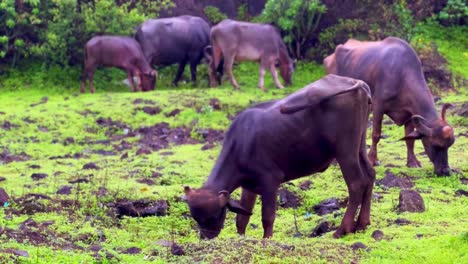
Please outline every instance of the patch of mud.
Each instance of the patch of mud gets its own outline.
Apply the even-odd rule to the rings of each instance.
[[[17,215],[32,215],[36,213],[63,212],[74,212],[78,205],[79,205],[77,201],[69,200],[53,199],[49,196],[41,194],[30,193],[23,196],[15,199],[11,203],[15,206],[8,207],[7,212]]]
[[[73,187],[69,185],[63,185],[65,186],[61,186],[57,191],[56,194],[63,195],[67,195],[71,194],[71,191]]]
[[[4,207],[3,206],[6,201],[7,203],[9,199],[9,196],[3,188],[0,188],[0,207]]]
[[[5,164],[13,162],[20,162],[29,160],[32,157],[30,156],[24,152],[22,152],[18,154],[11,154],[8,149],[5,148],[0,154],[0,163],[4,163]]]
[[[5,177],[1,177],[0,175],[0,182],[5,181],[6,181],[6,178]]]
[[[95,163],[91,162],[90,163],[84,164],[82,168],[82,169],[87,170],[100,170],[100,166],[99,168]]]
[[[312,181],[308,180],[304,180],[306,181],[302,181],[299,186],[300,189],[304,191],[307,190],[311,189]]]
[[[162,110],[160,107],[156,106],[152,107],[150,106],[146,106],[144,107],[140,107],[133,109],[135,110],[134,113],[136,113],[136,111],[142,111],[149,115],[155,115],[159,114]]]
[[[4,130],[9,131],[13,128],[15,128],[19,127],[19,126],[8,121],[4,121],[0,126],[0,128],[2,128]]]
[[[151,201],[149,200],[144,199],[140,200],[131,201],[127,200],[123,200],[119,201],[114,204],[107,205],[111,208],[115,208],[117,217],[120,218],[124,216],[137,217],[159,216],[163,216],[167,215],[169,207],[168,201],[163,200]]]
[[[342,200],[340,200],[336,198],[332,198],[325,200],[316,205],[314,205],[312,209],[320,216],[332,213],[336,211],[346,207],[348,202],[348,199]]]
[[[135,99],[132,103],[136,105],[137,104],[148,104],[152,105],[157,104],[154,101],[140,98],[136,98],[138,99]]]
[[[401,212],[423,212],[425,211],[425,207],[423,199],[420,194],[416,191],[412,190],[402,190],[401,192],[400,190],[399,200],[398,211]]]
[[[34,107],[39,105],[44,104],[48,102],[48,97],[46,96],[42,98],[41,98],[40,102],[36,103],[30,104],[31,107]]]
[[[153,180],[146,178],[142,178],[135,181],[142,184],[145,184],[151,186],[156,184]]]
[[[299,196],[298,196],[294,193],[284,188],[282,188],[278,191],[279,199],[279,205],[284,208],[298,208],[301,204],[301,200]]]
[[[89,115],[95,116],[101,113],[97,111],[92,111],[88,109],[84,109],[86,110],[79,112],[81,111],[77,111],[77,113],[85,117],[87,117]]]
[[[77,159],[89,157],[79,153],[70,154],[72,153],[58,156],[53,156],[49,157],[49,160],[66,159]]]
[[[126,254],[133,255],[140,254],[142,251],[142,249],[137,247],[131,247],[120,251],[121,253]]]
[[[384,189],[389,188],[398,187],[396,188],[407,189],[414,187],[414,183],[412,181],[408,176],[400,177],[399,177],[387,169],[385,172],[385,176],[383,179],[379,180],[376,181],[376,185],[383,187]]]
[[[214,110],[221,110],[222,105],[219,99],[215,98],[211,98],[209,102],[209,104],[212,108]]]
[[[113,119],[109,117],[107,118],[99,117],[96,121],[96,122],[99,126],[108,128],[106,132],[105,133],[108,137],[119,133],[120,132],[126,135],[128,135],[131,130],[131,127],[124,123],[120,121],[116,121],[112,120]]]
[[[170,112],[165,114],[166,117],[173,117],[178,115],[181,111],[180,109],[175,109]]]
[[[457,196],[468,196],[468,191],[460,189],[456,191],[455,194]]]
[[[370,250],[366,245],[361,242],[356,242],[351,245],[351,248],[355,251],[359,250],[370,251]]]
[[[48,177],[48,174],[42,173],[33,173],[31,176],[32,179],[36,181],[42,179],[46,179],[44,178]]]

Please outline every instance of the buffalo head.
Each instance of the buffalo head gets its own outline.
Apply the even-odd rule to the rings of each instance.
[[[292,84],[292,76],[295,69],[295,61],[289,58],[286,60],[281,60],[279,63],[280,74],[286,85],[288,86]]]
[[[191,215],[197,223],[200,231],[200,237],[203,239],[211,239],[217,237],[224,225],[226,214],[226,210],[228,209],[233,212],[247,215],[251,215],[251,213],[241,207],[238,201],[231,199],[228,191],[221,191],[217,192],[205,189],[192,189],[186,185],[184,188],[185,196],[185,200],[189,206]]]
[[[426,153],[431,161],[434,165],[435,173],[440,176],[443,175],[450,175],[450,168],[448,162],[448,149],[455,141],[453,128],[446,123],[445,116],[446,111],[451,105],[446,103],[442,108],[442,119],[431,122],[429,122],[419,115],[413,115],[411,120],[415,126],[416,130],[405,136],[402,140],[410,140],[421,139]]]
[[[154,90],[156,83],[157,75],[157,71],[155,70],[151,70],[151,71],[144,73],[141,76],[141,84],[143,91],[147,91]]]

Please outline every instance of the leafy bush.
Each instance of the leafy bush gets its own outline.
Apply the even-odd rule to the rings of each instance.
[[[285,34],[284,39],[289,47],[291,53],[295,55],[298,58],[303,58],[307,49],[306,44],[309,43],[316,33],[321,17],[327,10],[326,6],[322,4],[320,0],[268,0],[265,7],[262,17],[265,22],[273,23],[280,27],[284,34]]]
[[[170,0],[153,1],[149,0],[125,1],[119,5],[113,0],[80,1],[76,0],[35,0],[23,1],[23,7],[15,6],[15,0],[3,0],[0,4],[0,58],[14,65],[18,58],[25,58],[30,57],[40,59],[46,64],[71,65],[81,63],[83,48],[87,40],[93,36],[98,34],[131,35],[137,25],[145,20],[157,16],[159,11],[173,5]]]
[[[214,24],[218,23],[221,21],[227,18],[227,15],[221,12],[217,7],[211,6],[206,6],[203,11],[204,11],[204,13],[213,25]]]
[[[439,20],[446,25],[462,25],[467,23],[468,21],[468,6],[466,2],[467,1],[459,0],[448,0],[446,5],[441,11],[438,15]]]

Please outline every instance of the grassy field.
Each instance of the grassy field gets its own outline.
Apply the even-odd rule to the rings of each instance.
[[[349,235],[341,239],[332,239],[332,231],[316,238],[309,236],[317,225],[326,221],[333,227],[339,225],[344,213],[344,207],[322,217],[313,210],[313,206],[329,198],[346,199],[347,191],[338,166],[331,166],[326,172],[299,179],[281,187],[298,199],[296,208],[284,208],[285,199],[280,197],[273,239],[261,240],[260,203],[256,205],[245,238],[236,234],[234,213],[228,213],[225,227],[218,239],[207,241],[199,241],[195,223],[188,215],[188,208],[181,198],[184,184],[199,188],[208,176],[221,149],[221,136],[237,113],[253,103],[282,97],[325,75],[321,65],[299,63],[293,86],[283,90],[276,90],[268,74],[266,80],[267,93],[263,93],[256,88],[258,72],[256,64],[242,64],[234,71],[242,90],[234,91],[227,82],[217,89],[207,88],[206,76],[200,76],[199,88],[187,83],[177,88],[170,86],[171,69],[163,71],[156,91],[145,93],[131,93],[120,82],[126,75],[115,70],[98,72],[97,94],[78,94],[79,83],[63,76],[37,68],[38,75],[19,74],[3,81],[0,97],[0,185],[10,196],[9,202],[0,207],[0,262],[41,263],[229,263],[468,263],[468,201],[466,197],[468,165],[464,149],[467,145],[468,119],[457,114],[461,104],[468,101],[467,87],[442,94],[436,106],[449,102],[457,106],[448,115],[448,121],[455,128],[456,142],[449,150],[449,163],[456,172],[449,177],[438,177],[433,174],[433,167],[418,141],[415,151],[424,167],[415,169],[406,168],[406,147],[400,140],[404,131],[385,118],[379,152],[382,164],[376,168],[378,181],[390,173],[415,184],[410,189],[418,191],[423,197],[426,210],[421,213],[397,213],[400,188],[390,188],[379,184],[375,186],[371,215],[372,223],[366,231]],[[455,73],[464,77],[468,71],[466,50],[450,50],[441,39],[441,50]],[[125,216],[128,204],[155,209],[159,216],[137,217]],[[381,240],[371,236],[377,229],[384,233]],[[64,71],[76,77],[79,70],[69,69]],[[367,248],[358,249],[357,241]],[[310,181],[310,189],[306,187],[305,181]],[[233,197],[240,197],[237,190]]]

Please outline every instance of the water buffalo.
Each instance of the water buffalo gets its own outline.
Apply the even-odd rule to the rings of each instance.
[[[294,63],[288,54],[287,48],[276,28],[270,25],[234,21],[227,19],[222,21],[211,29],[210,35],[212,48],[206,50],[205,54],[210,62],[210,86],[216,86],[216,77],[215,73],[219,66],[223,57],[224,59],[224,69],[228,75],[234,88],[239,89],[239,86],[232,72],[232,68],[234,61],[259,61],[260,65],[260,71],[258,87],[264,91],[264,77],[266,69],[269,69],[277,87],[281,89],[283,86],[278,79],[275,65],[279,64],[280,73],[287,86],[291,84],[292,74],[294,70]]]
[[[133,77],[137,76],[137,89],[146,91],[154,89],[155,81],[157,73],[150,66],[144,57],[141,49],[139,43],[132,38],[119,36],[97,36],[92,38],[86,43],[85,50],[85,57],[80,89],[81,93],[85,93],[86,80],[89,80],[90,89],[93,94],[96,91],[93,83],[93,76],[95,71],[98,66],[115,67],[123,69],[127,72],[128,80],[132,91],[136,91],[133,81]]]
[[[186,63],[190,62],[191,77],[193,82],[196,83],[196,70],[197,66],[204,57],[204,48],[209,45],[209,35],[210,27],[204,20],[198,17],[190,16],[179,16],[179,17],[156,19],[151,19],[146,21],[139,26],[135,35],[135,39],[140,43],[146,59],[153,65],[164,66],[178,63],[179,66],[173,83],[176,87],[183,73]]]
[[[375,178],[375,172],[366,155],[366,129],[370,106],[370,91],[367,85],[362,81],[332,75],[328,75],[281,100],[267,102],[248,109],[239,114],[230,127],[226,134],[221,153],[208,179],[200,189],[184,188],[186,201],[189,206],[191,215],[198,223],[201,237],[210,239],[216,237],[223,227],[227,209],[237,213],[237,232],[244,235],[257,195],[261,195],[262,205],[262,222],[264,230],[264,239],[273,235],[273,223],[275,218],[277,190],[282,183],[315,173],[325,171],[335,158],[339,164],[349,191],[349,203],[341,225],[333,236],[338,237],[365,228],[370,222],[370,213],[371,195]],[[239,187],[243,188],[240,202],[230,198],[230,194]],[[360,211],[356,224],[353,220],[360,205]]]
[[[434,165],[436,175],[450,175],[448,160],[448,149],[454,142],[454,132],[445,119],[447,104],[442,107],[440,118],[434,104],[433,98],[423,75],[421,63],[415,52],[407,42],[394,37],[389,37],[382,41],[372,42],[363,42],[352,39],[348,40],[344,45],[338,45],[333,54],[324,59],[324,64],[328,73],[364,80],[369,86],[372,92],[373,102],[373,121],[372,146],[369,155],[370,162],[374,165],[378,165],[377,150],[377,145],[381,136],[381,127],[384,114],[388,115],[398,126],[405,125],[405,137],[407,148],[407,167],[417,167],[421,166],[414,153],[414,140],[421,139],[426,153]]]

